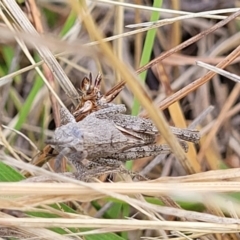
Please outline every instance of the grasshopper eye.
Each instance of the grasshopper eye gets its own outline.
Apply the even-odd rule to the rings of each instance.
[[[83,138],[83,134],[81,130],[77,128],[75,128],[74,130],[73,128],[73,133],[74,137],[76,137],[78,139],[82,139]]]

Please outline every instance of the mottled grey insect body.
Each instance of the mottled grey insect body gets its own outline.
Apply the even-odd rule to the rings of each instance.
[[[89,115],[81,121],[76,122],[73,116],[65,109],[61,109],[61,114],[62,124],[65,124],[56,129],[53,139],[49,142],[59,153],[59,154],[56,160],[57,169],[59,169],[61,159],[65,156],[76,168],[79,173],[83,174],[84,167],[82,161],[86,159],[95,164],[90,164],[84,169],[88,171],[93,165],[106,166],[106,168],[111,169],[117,168],[124,162],[128,160],[150,156],[156,156],[162,153],[166,154],[172,152],[168,145],[156,145],[156,137],[159,133],[155,126],[150,120],[122,114],[126,111],[125,105],[120,105],[108,104],[106,108],[101,109]],[[184,140],[197,141],[200,137],[198,132],[194,130],[182,130],[173,127],[172,130],[178,137],[184,139]],[[187,143],[181,142],[186,152],[187,150]]]
[[[152,122],[148,119],[140,118],[140,117],[122,114],[117,114],[112,117],[112,122],[113,120],[115,124],[124,128],[130,130],[141,133],[155,135],[158,133],[158,130]]]
[[[67,118],[70,122],[56,129],[53,139],[49,143],[62,155],[61,153],[68,157],[71,162],[74,157],[74,162],[76,162],[75,156],[77,156],[79,162],[86,158],[91,161],[93,161],[97,158],[106,158],[120,154],[127,149],[145,144],[145,140],[129,135],[129,136],[125,134],[116,127],[115,123],[110,119],[114,115],[125,110],[125,106],[121,105],[114,105],[107,109],[103,109],[91,114],[81,121],[77,122],[69,116],[65,117],[71,113],[61,110],[61,118],[64,119],[65,124]]]
[[[124,128],[125,129],[133,131],[137,133],[143,133],[147,136],[151,135],[155,135],[159,133],[158,130],[151,120],[135,116],[121,114],[117,114],[112,117],[112,121],[118,126],[120,126]],[[189,141],[197,143],[200,139],[200,135],[198,130],[186,129],[182,129],[175,127],[170,127],[173,133],[174,134],[179,138],[186,141]]]

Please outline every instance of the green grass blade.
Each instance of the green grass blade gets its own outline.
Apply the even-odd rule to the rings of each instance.
[[[17,171],[9,166],[5,164],[0,161],[0,182],[17,182],[24,179],[24,177]]]
[[[148,63],[150,60],[151,55],[154,43],[154,41],[156,34],[157,29],[152,29],[147,32],[143,48],[142,56],[141,57],[140,66],[142,66]],[[134,98],[132,110],[132,115],[134,115],[135,116],[139,114],[140,108],[140,103],[137,98]],[[150,21],[155,21],[159,20],[160,13],[158,12],[153,11],[151,15]],[[141,83],[145,83],[147,72],[148,71],[145,71],[140,74]],[[155,0],[153,4],[153,7],[159,7],[159,9],[162,5],[162,0]],[[128,169],[132,169],[132,161],[128,161],[126,164],[126,168]]]
[[[107,233],[105,234],[101,234],[93,235],[85,236],[85,239],[88,240],[101,240],[99,239],[104,240],[125,240],[125,239],[116,234],[112,233]]]
[[[39,76],[37,76],[33,86],[28,96],[21,109],[19,113],[19,117],[17,122],[14,128],[17,130],[20,130],[22,126],[22,125],[26,120],[30,110],[33,102],[35,98],[35,97],[44,84],[42,80]]]
[[[12,62],[12,60],[14,56],[14,52],[12,48],[8,46],[6,46],[2,48],[2,54],[6,64],[8,68],[9,69]]]
[[[147,32],[143,48],[142,56],[141,57],[140,66],[142,66],[148,63],[150,60],[151,55],[153,47],[157,29],[152,29]],[[134,99],[132,110],[132,115],[138,115],[138,114],[140,110],[140,105],[139,101],[135,98]],[[151,15],[150,21],[155,21],[159,20],[160,13],[158,12],[153,11]],[[142,83],[145,83],[147,72],[148,71],[145,71],[140,74],[140,78]],[[155,0],[153,4],[153,7],[159,7],[159,9],[162,5],[162,0]]]
[[[62,37],[66,35],[73,26],[76,20],[76,15],[74,11],[72,11],[69,15],[60,33],[61,38]]]
[[[142,56],[141,57],[140,66],[142,66],[148,63],[150,60],[151,55],[154,44],[154,42],[156,34],[157,29],[152,29],[147,32],[143,48]],[[136,97],[134,97],[134,100],[132,110],[132,115],[138,115],[140,110],[140,103]],[[153,11],[151,15],[150,21],[155,21],[159,20],[160,13],[158,12]],[[141,83],[145,83],[147,72],[148,71],[145,71],[140,74]],[[159,7],[159,9],[162,5],[162,0],[154,0],[153,5],[153,7]],[[125,215],[123,216],[129,216],[129,206],[123,206],[123,211]],[[132,165],[133,163],[132,161],[128,161],[125,165],[127,169],[132,169]],[[126,233],[123,233],[123,237],[126,238],[127,238]]]

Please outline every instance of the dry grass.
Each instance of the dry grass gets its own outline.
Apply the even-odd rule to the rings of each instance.
[[[238,239],[240,230],[239,178],[240,138],[239,101],[240,85],[194,64],[198,60],[215,65],[239,76],[239,20],[240,12],[229,0],[229,8],[211,10],[204,12],[192,13],[190,9],[193,5],[189,3],[189,11],[180,11],[182,4],[189,1],[163,1],[163,6],[169,9],[160,9],[161,1],[154,1],[154,7],[144,4],[142,0],[137,0],[128,2],[103,0],[86,2],[69,0],[63,7],[50,1],[39,1],[29,0],[20,6],[13,0],[0,0],[0,29],[1,35],[0,62],[0,110],[1,122],[0,143],[2,148],[0,154],[0,237],[15,239],[153,239]],[[142,105],[141,115],[152,119],[167,143],[171,146],[173,154],[166,156],[159,156],[154,159],[148,158],[132,161],[132,170],[139,172],[151,179],[138,182],[123,174],[113,174],[111,183],[105,176],[88,183],[74,180],[71,173],[59,174],[53,172],[51,161],[43,153],[44,167],[38,167],[31,164],[42,149],[46,150],[44,141],[52,134],[52,115],[56,126],[60,125],[59,106],[74,107],[79,101],[78,85],[82,77],[92,71],[94,77],[100,71],[104,74],[103,93],[123,79],[128,84],[115,103],[125,103],[129,110],[136,114]],[[178,142],[169,129],[169,124],[185,128],[212,104],[215,108],[198,127],[203,135],[199,146],[190,144],[188,154],[184,153]],[[150,68],[152,75],[143,72]],[[160,14],[162,19],[156,22]],[[235,1],[235,6],[240,2]]]

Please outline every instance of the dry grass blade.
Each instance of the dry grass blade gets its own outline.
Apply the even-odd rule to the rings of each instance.
[[[27,67],[14,72],[4,76],[0,78],[0,87],[4,86],[6,84],[11,82],[13,77],[25,72],[26,71],[28,71],[38,66],[42,65],[43,62],[38,62],[38,63],[31,65]]]
[[[206,118],[206,116],[212,112],[214,108],[214,106],[210,106],[202,112],[188,127],[188,129],[195,129],[197,126],[198,125]]]
[[[237,75],[229,72],[217,67],[204,63],[200,61],[197,61],[196,63],[197,65],[202,67],[219,74],[226,77],[227,78],[235,82],[240,83],[240,77]]]
[[[25,138],[33,148],[37,151],[38,151],[38,148],[37,147],[27,136],[16,130],[8,127],[4,125],[2,125],[3,128],[8,129],[20,135],[21,135],[21,137]]]
[[[158,8],[153,7],[149,6],[138,5],[136,4],[120,2],[108,0],[92,0],[90,1],[100,2],[113,5],[123,6],[127,8],[131,8],[144,10],[149,11],[155,11],[163,13],[175,14],[192,15],[196,15],[196,13],[194,13],[183,11],[170,9]],[[213,14],[230,13],[234,12],[240,9],[238,8],[231,8],[227,9],[223,9],[211,11],[207,11],[200,14],[204,14],[204,17],[212,19],[222,19],[226,18],[225,16],[221,16],[215,15]]]
[[[145,182],[131,182],[133,183],[120,182],[112,184],[106,183],[101,183],[100,187],[98,183],[87,183],[79,182],[78,184],[64,183],[59,184],[57,183],[40,183],[36,182],[32,183],[28,182],[16,183],[0,183],[0,189],[2,193],[2,197],[1,201],[5,208],[8,207],[3,203],[8,201],[4,196],[11,196],[14,198],[18,196],[23,196],[23,199],[27,200],[27,196],[33,194],[36,198],[40,196],[51,196],[55,199],[47,199],[49,203],[53,203],[57,198],[59,202],[63,201],[62,197],[67,196],[69,200],[71,199],[80,199],[84,202],[104,197],[106,194],[115,198],[126,201],[132,204],[134,203],[140,205],[144,203],[136,201],[121,194],[131,195],[138,194],[145,194],[149,196],[158,196],[162,194],[166,194],[184,199],[190,198],[194,195],[202,194],[210,192],[213,193],[224,193],[237,192],[240,186],[239,181],[224,182],[226,181],[207,181],[200,184],[197,182],[186,182],[176,183],[176,178],[174,182],[164,182],[162,183],[157,181]],[[24,203],[30,205],[30,201],[35,204],[41,199],[30,199]],[[71,179],[60,175],[58,179],[66,180],[68,182],[72,182]],[[11,202],[12,207],[18,205]],[[57,177],[55,174],[51,176]],[[176,188],[181,190],[177,191]],[[52,189],[54,189],[54,194],[52,190]],[[157,209],[160,206],[156,206]]]
[[[9,225],[7,226],[3,224],[0,228],[0,235],[5,238],[4,239],[8,238],[23,239],[38,239],[40,238],[52,240],[51,239],[67,240],[71,240],[72,238],[65,236],[59,235],[59,234],[45,228],[41,228],[37,227],[36,228],[30,227],[22,227],[17,224],[15,227]],[[0,214],[0,218],[3,221],[13,220],[15,218],[10,215],[5,214],[1,212]]]
[[[40,47],[47,47],[53,49],[54,51],[61,52],[54,55],[56,57],[60,58],[61,56],[65,56],[70,54],[72,53],[76,54],[80,54],[88,56],[99,56],[96,48],[93,48],[92,45],[96,45],[99,43],[93,44],[88,43],[86,44],[82,44],[78,42],[74,41],[70,43],[64,42],[61,40],[45,35],[47,36],[37,35],[31,35],[30,36],[28,32],[18,31],[12,30],[15,29],[11,26],[13,25],[6,24],[9,28],[9,29],[0,25],[0,30],[3,35],[1,39],[3,43],[7,43],[15,40],[16,39],[21,39],[25,42],[29,49],[35,49],[36,45]],[[42,64],[44,63],[43,59],[36,64]],[[6,16],[2,14],[1,18],[2,17],[6,18]],[[61,51],[62,49],[66,50],[62,53]],[[80,68],[80,66],[77,67]]]
[[[156,22],[147,22],[136,24],[127,25],[126,27],[130,28],[147,27],[152,27],[150,26],[158,27],[163,26],[168,24],[172,24],[172,23],[186,19],[188,19],[200,17],[205,17],[207,16],[206,13],[202,12],[201,13],[197,13],[184,16],[172,18],[164,20],[160,20]],[[228,18],[226,17],[222,18],[220,19],[223,19]],[[236,11],[238,10],[236,9],[235,9]]]
[[[161,61],[165,58],[178,51],[188,46],[194,42],[207,35],[213,32],[217,29],[225,25],[231,21],[236,18],[240,15],[240,10],[235,13],[234,13],[225,19],[216,24],[212,27],[202,32],[186,41],[166,52],[162,54],[157,58],[153,60],[144,66],[138,69],[136,73],[140,73],[146,70],[155,64]]]
[[[183,128],[187,128],[187,125],[182,111],[179,102],[174,102],[168,109],[172,120],[173,120],[174,125]],[[173,93],[173,91],[171,87],[169,78],[167,74],[163,65],[159,63],[156,67],[157,67],[157,71],[159,79],[161,79],[161,82],[164,87],[167,96],[171,96]],[[188,147],[187,158],[194,171],[190,173],[194,173],[199,172],[201,171],[201,167],[198,161],[197,160],[197,156],[195,148],[193,144],[189,144]]]
[[[54,74],[58,81],[61,86],[68,96],[70,96],[74,104],[75,102],[76,104],[76,98],[77,100],[79,95],[69,79],[65,73],[62,68],[56,60],[56,59],[48,48],[44,47],[40,47],[36,46],[36,48],[43,59]],[[31,35],[38,36],[37,32],[28,19],[14,0],[6,0],[8,1],[3,0],[3,2],[12,15],[12,18],[18,23],[19,27],[27,33],[30,33]]]
[[[33,227],[67,227],[72,228],[76,227],[99,228],[113,228],[117,231],[121,231],[123,228],[128,230],[139,229],[161,229],[170,230],[174,229],[177,231],[188,231],[198,233],[196,232],[213,233],[219,233],[230,232],[235,233],[239,232],[240,228],[237,224],[225,224],[194,222],[182,222],[160,221],[155,221],[133,220],[115,220],[115,221],[104,219],[68,219],[37,219],[18,218],[14,219],[7,219],[1,220],[0,218],[0,223],[6,226],[16,226],[32,228]]]
[[[195,90],[208,81],[214,76],[215,76],[216,73],[212,72],[209,72],[204,76],[196,80],[182,89],[172,95],[166,99],[162,101],[162,102],[159,107],[160,109],[164,109],[171,105],[174,102],[182,98],[191,92]],[[218,64],[217,63],[217,67],[222,68],[226,67],[228,65],[240,55],[240,47],[238,47],[231,52],[225,59]]]
[[[178,196],[189,198],[193,195],[197,197],[197,193],[213,191],[218,192],[235,191],[233,190],[239,188],[239,182],[206,182],[205,184],[191,183],[185,183],[179,184],[179,193],[176,192],[176,183],[168,184],[164,183],[160,184],[157,182],[147,183],[119,183],[111,184],[103,183],[99,185],[98,183],[85,183],[57,175],[35,167],[15,161],[11,161],[7,158],[9,164],[21,167],[25,167],[29,169],[37,171],[38,173],[43,172],[50,176],[56,177],[69,183],[56,184],[50,183],[13,183],[1,183],[0,188],[4,188],[5,192],[1,200],[1,206],[13,208],[16,203],[16,209],[20,209],[25,206],[35,205],[40,203],[44,204],[58,201],[75,199],[81,197],[81,201],[87,201],[108,195],[127,202],[139,210],[144,212],[142,208],[149,209],[166,214],[174,215],[180,217],[184,217],[208,222],[223,223],[228,224],[237,223],[239,219],[233,219],[217,217],[213,215],[184,210],[158,206],[144,202],[118,194],[122,193],[131,195],[135,192],[143,192],[149,195],[157,195],[161,192],[169,193],[169,191],[175,196],[180,195]],[[217,199],[216,204],[224,208],[225,204],[225,200],[221,202]],[[235,177],[238,176],[231,171],[225,170],[226,174],[231,174]],[[235,204],[236,211],[240,213],[239,207]],[[12,195],[14,196],[14,201],[8,197]],[[34,194],[36,198],[31,198],[32,194]],[[52,189],[54,189],[54,197],[52,194]],[[183,195],[183,192],[190,193]],[[9,196],[4,199],[4,195]],[[220,171],[219,177],[222,176]],[[189,177],[195,178],[194,175]],[[230,232],[230,229],[225,230]],[[69,184],[71,182],[76,184]]]
[[[207,149],[208,149],[213,138],[216,134],[220,127],[223,123],[224,118],[225,120],[225,115],[229,110],[235,102],[239,96],[240,90],[240,85],[238,84],[237,84],[232,91],[224,105],[215,123],[207,137],[204,142],[203,146],[202,146],[198,155],[199,162],[200,160],[201,162],[203,158]],[[239,51],[238,56],[240,53]],[[240,52],[240,47],[239,50]]]

